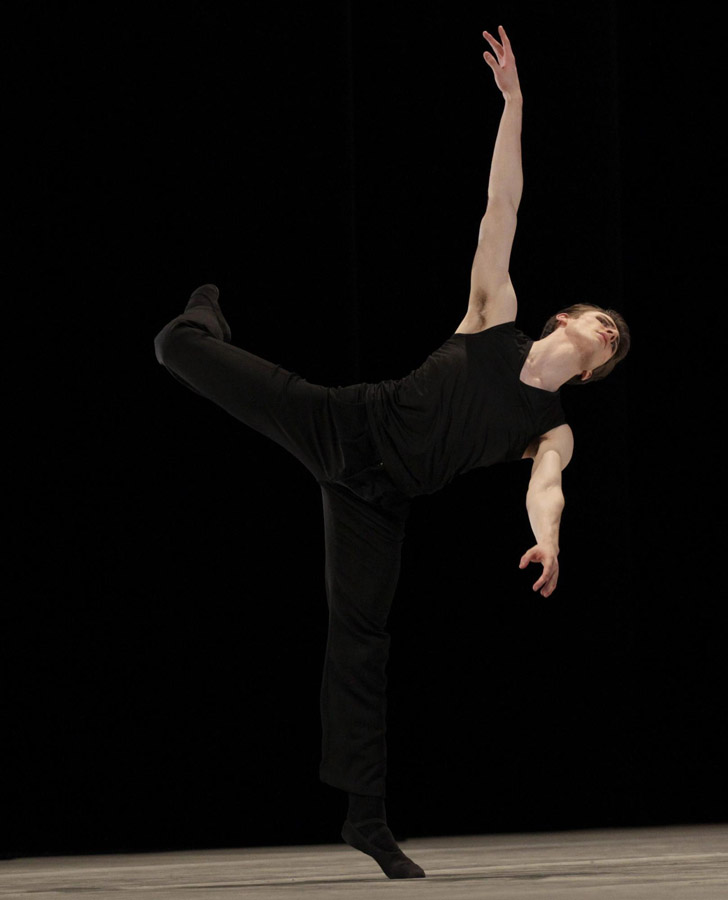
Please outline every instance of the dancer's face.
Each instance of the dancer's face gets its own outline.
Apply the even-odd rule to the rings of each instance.
[[[582,370],[592,372],[596,369],[610,360],[616,351],[619,343],[619,332],[615,322],[609,315],[598,310],[584,312],[576,317],[563,313],[558,316],[560,327],[567,329],[568,335],[579,352]]]

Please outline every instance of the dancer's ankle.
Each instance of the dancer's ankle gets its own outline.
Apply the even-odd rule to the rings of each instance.
[[[347,817],[350,822],[355,825],[359,822],[371,819],[378,819],[386,822],[385,797],[380,797],[348,793],[348,810]]]

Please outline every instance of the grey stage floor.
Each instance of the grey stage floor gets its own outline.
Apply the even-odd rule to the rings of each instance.
[[[725,900],[728,896],[728,824],[624,830],[597,830],[553,833],[498,835],[411,839],[402,848],[426,870],[428,878],[409,881],[388,881],[373,861],[345,844],[174,852],[146,854],[18,859],[0,862],[0,897],[28,900],[55,898],[166,900],[209,898],[240,898],[244,900],[308,900],[312,898],[365,900],[384,897],[460,900],[467,897],[491,900],[609,898],[663,900],[667,898]]]

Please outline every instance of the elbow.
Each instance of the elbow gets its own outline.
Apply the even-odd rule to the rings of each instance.
[[[492,212],[498,211],[516,216],[518,210],[521,195],[520,191],[510,190],[505,187],[501,186],[499,187],[489,187],[488,192],[488,197],[486,209],[486,216],[490,210]]]

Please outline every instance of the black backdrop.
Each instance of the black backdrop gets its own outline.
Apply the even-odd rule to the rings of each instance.
[[[28,854],[336,841],[345,807],[340,794],[318,782],[318,694],[326,628],[320,491],[299,463],[173,380],[154,359],[153,338],[200,282],[216,282],[235,342],[320,384],[343,384],[404,376],[453,333],[466,309],[470,271],[502,102],[484,58],[483,30],[509,29],[524,92],[523,156],[525,183],[511,265],[522,328],[536,338],[546,317],[563,305],[588,300],[620,309],[632,326],[633,353],[605,383],[562,391],[577,449],[566,473],[560,585],[548,601],[529,590],[538,571],[518,571],[519,556],[533,543],[524,506],[528,463],[475,471],[413,505],[400,588],[391,619],[388,816],[397,836],[722,820],[726,815],[724,670],[726,617],[719,583],[720,406],[716,401],[723,309],[716,302],[720,265],[715,22],[699,1],[677,23],[660,3],[374,3],[226,4],[26,4],[13,40],[11,143],[21,154],[9,177],[20,198],[11,270],[22,282],[5,301],[7,350],[20,353],[8,383],[21,409],[9,443],[21,452],[9,484],[21,497],[9,567],[22,575],[6,598],[3,640],[6,852]]]

